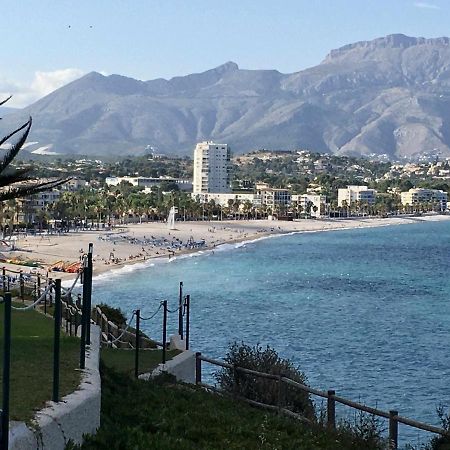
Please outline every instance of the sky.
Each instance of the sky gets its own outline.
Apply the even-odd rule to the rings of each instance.
[[[150,0],[0,0],[1,10],[2,68],[0,72],[0,99],[9,93],[14,95],[8,106],[23,107],[67,83],[91,71],[96,71],[105,75],[118,74],[144,80],[177,76],[204,71],[233,60],[243,69],[275,69],[285,73],[291,73],[319,64],[330,50],[353,42],[372,39],[394,33],[402,33],[410,36],[437,37],[450,35],[450,0]]]

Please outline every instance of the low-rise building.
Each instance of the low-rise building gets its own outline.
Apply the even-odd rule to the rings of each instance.
[[[377,191],[373,189],[370,189],[366,186],[359,186],[351,185],[346,188],[342,188],[338,189],[338,206],[343,207],[341,206],[350,205],[355,202],[359,202],[371,205],[375,203]]]
[[[192,180],[179,179],[170,177],[132,177],[128,176],[120,177],[112,177],[107,177],[105,181],[108,186],[116,186],[123,182],[131,183],[131,185],[146,188],[150,188],[158,186],[164,183],[175,183],[181,191],[192,192]]]
[[[60,189],[66,191],[74,192],[87,187],[89,186],[89,183],[85,180],[77,177],[73,177],[63,184],[61,185]]]
[[[278,207],[286,207],[290,205],[291,201],[291,194],[289,190],[280,188],[274,188],[270,187],[267,183],[256,183],[256,190],[261,199],[261,205],[274,209]]]
[[[193,198],[201,203],[207,203],[211,201],[211,200],[215,202],[215,204],[225,207],[229,206],[231,201],[233,202],[238,201],[242,205],[247,201],[251,202],[253,207],[261,207],[261,198],[258,194],[254,193],[247,193],[193,193],[192,196]]]
[[[408,205],[412,206],[421,203],[434,203],[439,206],[439,210],[444,211],[447,209],[447,192],[440,190],[420,188],[411,188],[409,191],[401,193],[401,201],[404,206]]]
[[[303,212],[309,212],[310,216],[318,218],[325,214],[326,210],[326,196],[317,194],[308,194],[304,194],[292,195],[291,199],[293,204],[294,204]]]

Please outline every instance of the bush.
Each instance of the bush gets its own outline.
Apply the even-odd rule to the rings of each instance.
[[[224,368],[214,375],[220,387],[226,391],[252,400],[271,405],[278,405],[279,400],[281,406],[311,419],[315,418],[314,408],[308,393],[286,384],[282,385],[282,394],[280,399],[278,381],[249,375],[232,369]],[[243,343],[232,343],[224,360],[229,364],[242,367],[261,372],[288,377],[302,384],[308,384],[305,374],[295,367],[291,361],[280,357],[275,350],[268,346],[264,349],[259,345],[252,347]]]
[[[351,442],[354,446],[369,449],[379,450],[388,448],[387,441],[383,436],[384,429],[382,420],[377,416],[360,411],[354,411],[353,418],[342,419],[337,426],[337,434],[340,436],[346,436],[346,439]]]
[[[122,327],[125,326],[127,320],[126,317],[123,312],[119,308],[115,308],[101,302],[98,306],[110,321],[117,325],[118,327]]]
[[[450,437],[446,436],[436,436],[431,439],[431,441],[425,446],[424,450],[450,450]],[[444,407],[441,405],[437,407],[437,414],[440,420],[443,429],[450,433],[450,414],[445,412]]]

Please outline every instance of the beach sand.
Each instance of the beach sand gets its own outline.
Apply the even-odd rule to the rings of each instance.
[[[43,267],[37,270],[44,275],[50,266],[59,261],[76,262],[88,248],[90,241],[94,246],[94,274],[99,274],[125,265],[150,259],[163,257],[170,258],[184,253],[202,250],[212,250],[221,244],[252,240],[271,235],[295,232],[307,232],[395,225],[433,221],[450,220],[450,216],[440,215],[427,215],[418,217],[408,217],[400,216],[385,218],[368,218],[301,220],[292,222],[263,220],[208,222],[175,222],[176,230],[169,230],[165,223],[155,222],[123,225],[112,230],[70,232],[62,235],[45,235],[21,237],[15,241],[16,250],[3,252],[5,257],[38,261]],[[8,269],[19,270],[29,273],[30,267],[4,263],[2,265]],[[74,274],[59,272],[51,272],[53,278],[69,279],[74,278]]]

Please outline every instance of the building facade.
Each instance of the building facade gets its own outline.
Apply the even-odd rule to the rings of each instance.
[[[204,193],[194,194],[193,192],[192,197],[201,203],[207,203],[211,201],[214,201],[216,205],[226,207],[230,205],[230,201],[233,202],[238,201],[241,206],[248,201],[252,204],[253,207],[261,207],[261,199],[259,195],[254,193]]]
[[[169,177],[160,177],[156,178],[150,177],[133,177],[126,176],[122,177],[107,177],[105,181],[108,186],[118,186],[121,182],[125,182],[129,183],[134,186],[141,187],[145,189],[150,189],[153,187],[159,186],[163,183],[175,183],[178,187],[180,191],[191,192],[192,190],[192,182],[189,180],[180,179]]]
[[[438,206],[440,211],[445,211],[447,208],[447,192],[441,190],[418,188],[413,188],[408,191],[401,193],[401,201],[404,206],[408,205],[412,206],[421,203],[434,203]]]
[[[326,196],[317,194],[301,194],[297,195],[292,195],[292,204],[295,204],[303,212],[309,213],[312,217],[320,217],[325,214],[326,210]]]
[[[346,188],[342,188],[338,189],[338,206],[349,206],[355,202],[359,202],[371,205],[375,204],[377,191],[373,189],[370,189],[366,186],[359,186],[351,185]]]
[[[284,208],[289,206],[291,202],[291,194],[289,190],[285,189],[278,188],[274,188],[270,187],[267,183],[256,183],[256,191],[261,200],[261,205],[272,209],[273,213],[277,208]]]
[[[230,186],[231,181],[230,176],[231,167],[230,160],[231,154],[227,144],[220,144],[210,141],[206,141],[197,144],[194,153],[194,167],[193,194],[212,193],[228,193],[231,191]]]

